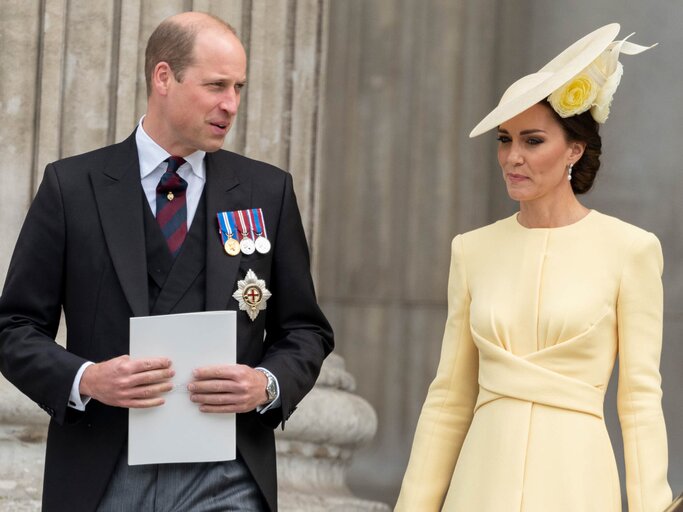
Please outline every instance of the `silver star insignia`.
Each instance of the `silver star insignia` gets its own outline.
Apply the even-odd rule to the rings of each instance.
[[[267,301],[271,296],[271,292],[266,288],[264,280],[258,279],[255,273],[249,268],[244,280],[238,280],[238,289],[233,293],[233,297],[238,301],[240,310],[245,311],[253,322],[261,310],[265,310]]]

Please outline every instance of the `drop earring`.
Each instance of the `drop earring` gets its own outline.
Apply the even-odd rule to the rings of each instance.
[[[571,181],[572,177],[573,164],[569,164],[568,169],[568,181]]]

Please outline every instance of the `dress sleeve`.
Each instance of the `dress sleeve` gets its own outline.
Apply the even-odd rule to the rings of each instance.
[[[617,404],[624,445],[628,507],[630,512],[660,512],[671,503],[672,493],[667,481],[667,465],[668,457],[666,432],[661,403],[661,379],[659,368],[662,340],[663,294],[661,278],[663,266],[661,246],[655,236],[649,233],[634,242],[623,270],[617,305],[618,336],[619,342],[619,367]]]
[[[395,508],[395,512],[440,511],[445,498],[459,453],[473,416],[473,411],[478,392],[478,354],[471,337],[470,324],[470,299],[464,261],[462,235],[453,239],[448,287],[448,314],[437,373],[430,387],[419,418],[408,466],[403,481],[399,498]]]

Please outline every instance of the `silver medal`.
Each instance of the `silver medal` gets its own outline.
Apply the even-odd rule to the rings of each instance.
[[[257,236],[255,243],[255,247],[257,251],[261,254],[265,254],[269,252],[271,248],[271,245],[268,239],[263,236]]]
[[[255,251],[255,246],[254,242],[251,238],[247,236],[243,236],[243,237],[240,241],[240,248],[242,252],[247,255],[252,255]]]

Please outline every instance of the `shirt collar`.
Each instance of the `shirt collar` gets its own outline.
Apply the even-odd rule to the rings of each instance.
[[[135,137],[138,153],[141,180],[153,172],[164,160],[171,156],[168,152],[155,142],[145,131],[143,127],[144,116],[143,115],[138,124]],[[204,158],[207,152],[198,150],[183,158],[191,165],[192,173],[203,180],[205,176]]]

